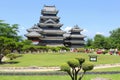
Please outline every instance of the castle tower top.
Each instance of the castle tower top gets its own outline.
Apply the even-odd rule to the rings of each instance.
[[[41,11],[41,14],[45,15],[46,14],[57,14],[58,12],[58,11],[55,6],[48,6],[44,5],[44,7]]]

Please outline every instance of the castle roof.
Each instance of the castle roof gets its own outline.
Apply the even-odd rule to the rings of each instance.
[[[30,29],[27,29],[28,32],[32,32],[35,31],[39,32],[43,30],[35,24],[34,23],[34,27],[33,25]]]
[[[84,30],[82,29],[81,29],[77,26],[79,25],[75,25],[71,30],[68,31],[73,32],[79,32]]]
[[[41,37],[41,34],[37,33],[39,32],[32,31],[34,32],[30,32],[25,35],[25,36],[30,37]]]
[[[45,5],[41,12],[43,14],[57,14],[58,13],[58,9],[57,11],[55,6],[47,6]]]
[[[45,5],[43,9],[43,10],[48,11],[57,11],[55,7],[56,6],[47,6]]]

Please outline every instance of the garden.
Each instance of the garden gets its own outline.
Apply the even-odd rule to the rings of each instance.
[[[77,53],[73,52],[67,52],[63,53],[36,53],[18,54],[14,53],[14,54],[19,55],[20,55],[20,56],[14,59],[10,60],[10,59],[3,61],[3,64],[0,64],[0,67],[9,67],[7,66],[12,67],[36,67],[34,68],[41,67],[59,67],[64,63],[65,63],[70,60],[77,58],[86,58],[84,59],[88,62],[90,62],[89,59],[89,55],[97,55],[98,60],[95,62],[91,62],[95,65],[94,66],[100,65],[111,64],[111,65],[116,64],[120,62],[120,56],[118,55],[102,54],[88,53],[90,54],[86,53],[76,52]],[[14,73],[11,75],[2,75],[0,76],[2,80],[7,80],[11,78],[13,80],[34,80],[32,79],[36,80],[40,79],[41,80],[49,80],[47,79],[51,80],[55,79],[60,80],[65,80],[63,79],[71,80],[69,76],[67,74],[63,75],[61,75],[62,71],[57,71],[57,72],[61,74],[57,75],[56,76],[56,71],[53,71],[51,72],[55,74],[53,75],[54,74],[50,74],[48,73],[52,73],[47,71],[46,70],[47,75],[40,75],[42,73],[41,71],[39,75],[35,75],[36,74],[40,72],[38,72],[37,72],[30,77],[31,76],[26,75],[22,76],[24,75],[19,75],[19,76]],[[82,80],[88,80],[99,77],[108,78],[114,80],[118,80],[119,78],[115,76],[119,76],[119,74],[104,74],[106,75],[102,74],[87,74],[85,75],[84,76]],[[120,71],[120,68],[118,67],[113,67],[109,68],[104,68],[94,69],[88,72],[107,72],[105,71],[109,72]],[[65,71],[64,73],[66,73]]]
[[[71,80],[71,79],[66,73],[74,75],[74,72],[76,72],[76,66],[80,66],[77,68],[80,69],[83,67],[77,63],[76,65],[72,66],[74,62],[69,61],[72,60],[76,58],[79,60],[78,58],[84,58],[85,60],[85,62],[90,62],[90,55],[94,55],[97,56],[97,61],[91,61],[92,65],[93,63],[94,67],[102,65],[111,64],[109,65],[119,64],[120,60],[119,51],[120,53],[120,45],[119,47],[120,40],[119,36],[120,28],[110,31],[110,36],[108,37],[106,37],[100,34],[95,35],[94,39],[88,39],[87,38],[86,43],[84,48],[78,48],[77,50],[71,51],[70,52],[70,48],[66,47],[56,47],[34,46],[30,40],[26,40],[24,39],[20,36],[18,36],[18,24],[15,24],[11,25],[3,22],[5,21],[1,20],[0,21],[0,64],[0,68],[11,68],[9,67],[17,68],[21,67],[26,68],[26,67],[30,68],[47,67],[59,67],[65,63],[69,63],[67,67],[69,67],[67,69],[68,72],[64,72],[59,70],[57,72],[61,74],[62,73],[66,74],[64,75],[56,75],[56,71],[54,72],[53,70],[54,75],[49,74],[49,72],[48,71],[44,72],[48,74],[46,75],[40,75],[38,73],[40,72],[32,73],[33,75],[31,76],[27,75],[27,73],[25,72],[21,74],[23,75],[16,75],[16,73],[15,72],[11,73],[5,73],[1,71],[0,74],[1,80],[25,80],[54,80]],[[85,69],[89,70],[89,69],[92,71],[87,71],[91,73],[89,75],[87,72],[85,76],[84,74],[83,80],[90,80],[94,78],[100,77],[107,78],[114,80],[119,80],[119,76],[120,74],[116,72],[120,72],[119,66],[111,67],[107,68],[92,69],[93,66],[89,66],[82,69],[84,70],[82,71],[81,71],[83,74]],[[70,73],[70,69],[68,70],[71,66],[74,71]],[[95,74],[91,74],[95,72],[99,72]],[[99,73],[103,73],[104,74],[97,74]],[[66,68],[62,70],[64,70],[66,71]],[[109,73],[104,73],[106,72],[108,72]],[[29,74],[31,74],[30,71]],[[42,74],[42,72],[39,73]],[[115,72],[115,74],[112,73]],[[34,75],[36,74],[38,74],[38,75]]]

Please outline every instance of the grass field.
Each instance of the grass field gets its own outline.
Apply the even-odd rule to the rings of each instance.
[[[1,79],[0,80],[71,80],[69,76],[56,76],[52,75],[54,76],[0,76]],[[108,78],[114,80],[120,80],[120,74],[114,74],[116,75],[112,74],[113,75],[106,74],[108,75],[85,75],[83,78],[83,80],[90,80],[94,78],[100,77],[104,78]]]
[[[45,54],[43,53],[39,54],[23,54],[23,56],[18,58],[11,61],[6,61],[9,63],[0,64],[0,67],[8,67],[12,66],[17,67],[21,67],[36,66],[59,66],[71,59],[77,58],[78,57],[82,57],[86,59],[86,61],[89,61],[89,54],[79,53],[60,53],[62,54],[56,53],[48,53],[50,54],[46,53]],[[71,80],[69,76],[58,76],[54,75],[52,76],[0,76],[1,78],[0,80]],[[110,64],[119,63],[120,61],[120,56],[110,55],[97,55],[98,59],[97,62],[93,62],[93,64],[97,65],[102,64]],[[101,77],[105,78],[109,78],[113,80],[120,80],[120,74],[115,74],[109,75],[111,74],[107,74],[105,75],[85,75],[83,79],[84,80],[91,80],[92,78]],[[120,68],[118,67],[114,67],[116,68],[108,68],[102,69],[92,70],[95,71],[120,71]]]
[[[79,53],[60,53],[62,54],[56,53],[42,53],[40,54],[23,54],[23,56],[18,58],[11,61],[8,61],[8,63],[2,64],[0,64],[0,66],[10,67],[11,66],[17,67],[21,67],[36,66],[59,66],[71,59],[73,59],[77,57],[82,57],[86,59],[86,61],[89,61],[89,55],[91,54]],[[98,64],[110,64],[119,63],[120,61],[120,56],[110,55],[97,55],[98,59],[97,62],[93,62],[93,64],[97,65]]]

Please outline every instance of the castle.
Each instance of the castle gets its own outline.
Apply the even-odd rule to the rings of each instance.
[[[27,31],[28,33],[24,35],[30,40],[32,40],[33,43],[37,45],[46,46],[66,46],[71,48],[75,48],[82,47],[84,46],[85,42],[84,40],[85,36],[81,34],[82,29],[79,28],[78,25],[74,26],[68,33],[62,30],[61,27],[64,25],[60,23],[60,17],[57,16],[58,12],[58,11],[55,6],[44,6],[44,7],[41,11],[41,15],[43,16],[40,16],[40,18],[39,23],[35,24],[31,28],[27,29]]]

